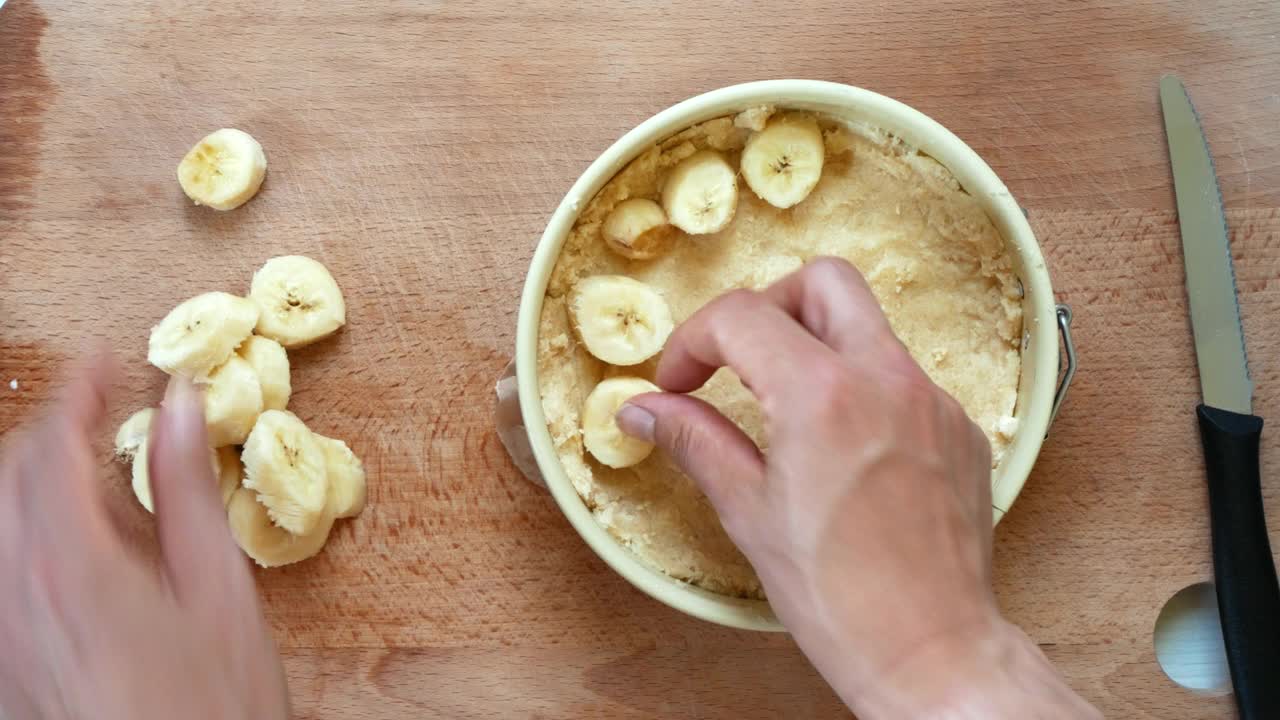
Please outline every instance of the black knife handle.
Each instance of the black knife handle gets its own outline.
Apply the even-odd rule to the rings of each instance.
[[[1226,649],[1237,704],[1242,720],[1274,720],[1280,717],[1280,587],[1270,547],[1262,502],[1259,461],[1259,444],[1263,421],[1258,417],[1201,405],[1197,409],[1207,471],[1210,505],[1215,583]]]

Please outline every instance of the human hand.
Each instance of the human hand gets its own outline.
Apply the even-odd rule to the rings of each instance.
[[[931,382],[895,336],[863,277],[847,261],[819,259],[762,292],[738,291],[711,302],[675,331],[667,344],[655,379],[668,393],[635,397],[619,412],[618,423],[628,433],[657,442],[706,493],[728,533],[755,567],[775,612],[813,663],[854,711],[862,718],[1092,717],[1090,708],[1065,688],[1034,645],[1000,617],[991,588],[990,448],[987,440],[956,401]],[[710,405],[689,395],[721,367],[730,367],[757,397],[766,418],[769,449],[764,455],[742,431]],[[1032,699],[1053,697],[1062,711],[1037,714]],[[1024,688],[1017,698],[1009,695],[1009,684]]]
[[[200,397],[185,380],[172,383],[153,425],[149,462],[163,565],[158,573],[124,543],[108,515],[90,442],[104,420],[112,374],[109,361],[100,358],[79,375],[47,417],[27,432],[13,433],[0,459],[0,622],[0,717],[16,720],[137,720],[174,718],[284,720],[290,707],[283,671],[259,605],[251,573],[231,537],[209,463]]]

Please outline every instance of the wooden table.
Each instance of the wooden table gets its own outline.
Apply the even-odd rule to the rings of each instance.
[[[655,111],[706,89],[761,77],[815,77],[861,85],[901,99],[948,125],[989,161],[1029,211],[1062,300],[1074,304],[1081,371],[1026,491],[997,531],[997,585],[1001,602],[1082,692],[1114,718],[1229,718],[1230,699],[1195,695],[1169,682],[1155,663],[1151,630],[1162,603],[1182,586],[1211,577],[1204,482],[1192,411],[1199,394],[1187,321],[1180,247],[1155,84],[1162,72],[1178,72],[1191,88],[1215,153],[1230,226],[1260,415],[1280,420],[1280,7],[1273,0],[1093,2],[923,0],[919,2],[699,3],[387,3],[131,0],[101,5],[50,0],[10,0],[0,13],[0,430],[12,429],[47,399],[85,343],[107,338],[129,365],[112,421],[158,398],[165,378],[143,362],[148,328],[178,301],[205,289],[244,291],[253,270],[272,254],[307,253],[331,266],[348,295],[350,326],[335,339],[294,355],[295,409],[317,429],[349,440],[370,469],[370,508],[342,525],[317,560],[258,575],[301,718],[840,717],[844,711],[786,637],[733,632],[683,617],[640,595],[590,554],[548,497],[517,475],[491,429],[492,382],[511,355],[518,291],[542,224],[576,176],[613,140]],[[241,126],[263,141],[272,166],[262,195],[238,211],[221,215],[186,203],[173,175],[177,159],[207,130]],[[124,466],[109,466],[103,482],[143,547],[154,548],[150,516],[133,505]],[[1263,463],[1273,533],[1280,533],[1280,436],[1269,432]]]

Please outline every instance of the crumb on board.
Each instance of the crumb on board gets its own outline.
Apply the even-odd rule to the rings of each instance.
[[[19,387],[19,381],[15,378],[10,380],[9,386],[12,391],[17,391]]]

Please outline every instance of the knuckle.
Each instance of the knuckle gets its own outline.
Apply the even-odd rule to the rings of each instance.
[[[815,398],[816,406],[813,411],[820,422],[827,423],[839,422],[848,416],[856,403],[858,392],[857,382],[852,371],[836,360],[824,360],[814,364],[808,371],[816,388],[820,389]]]
[[[747,289],[739,289],[730,291],[719,298],[716,302],[722,312],[731,313],[749,311],[757,309],[763,301],[757,292]]]
[[[848,290],[861,290],[865,285],[865,281],[859,271],[848,261],[842,258],[828,256],[813,260],[806,267],[807,279],[816,284],[838,287]]]
[[[767,302],[756,292],[745,289],[738,289],[729,292],[714,300],[708,307],[711,331],[721,343],[727,343],[743,324],[759,317]]]
[[[851,276],[857,276],[857,270],[850,262],[842,258],[831,256],[823,256],[813,260],[805,267],[810,274],[817,277],[827,277],[841,279],[845,279]]]

